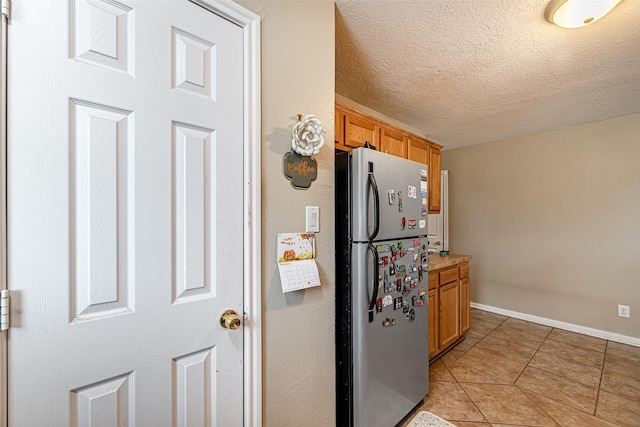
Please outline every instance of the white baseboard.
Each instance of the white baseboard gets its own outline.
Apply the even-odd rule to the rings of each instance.
[[[640,347],[640,338],[636,338],[582,326],[560,321],[523,313],[471,302],[471,307],[482,310],[515,318],[556,328],[570,331],[625,344]]]

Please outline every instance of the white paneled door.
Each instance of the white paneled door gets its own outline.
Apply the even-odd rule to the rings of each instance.
[[[12,322],[8,342],[8,410],[10,427],[183,426],[240,426],[243,422],[243,325],[236,330],[222,328],[219,317],[227,308],[243,314],[243,172],[243,36],[241,27],[187,0],[140,1],[118,0],[14,0],[9,32],[8,165],[8,281],[12,294]]]

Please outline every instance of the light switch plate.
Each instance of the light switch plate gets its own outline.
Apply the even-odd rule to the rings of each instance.
[[[306,232],[319,232],[319,207],[315,206],[306,206]]]

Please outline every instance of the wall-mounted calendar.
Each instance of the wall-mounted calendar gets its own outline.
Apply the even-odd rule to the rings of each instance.
[[[278,265],[283,293],[317,286],[321,285],[315,257],[315,233],[279,233],[277,249]]]

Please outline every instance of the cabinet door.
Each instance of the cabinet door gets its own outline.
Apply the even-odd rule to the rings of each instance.
[[[457,280],[446,285],[441,285],[439,289],[439,348],[443,349],[454,343],[460,336],[460,314],[459,281]]]
[[[409,138],[408,141],[408,159],[424,164],[428,165],[429,155],[429,146],[422,142]]]
[[[429,147],[429,165],[428,172],[429,176],[428,211],[430,213],[439,213],[441,206],[441,152],[439,148]]]
[[[437,289],[439,282],[439,273],[437,272],[429,272],[428,277],[428,289],[430,290]]]
[[[437,289],[433,289],[428,292],[428,346],[429,358],[431,358],[439,352],[438,341],[438,320],[439,316],[438,291]]]
[[[381,128],[380,133],[380,151],[400,157],[407,158],[407,138],[403,135],[399,133],[385,128]]]
[[[335,111],[335,143],[340,145],[344,145],[344,126],[345,116],[344,112],[337,109]]]
[[[460,280],[460,334],[464,334],[469,331],[470,327],[470,280],[467,276],[466,278]]]
[[[366,141],[379,148],[378,137],[379,127],[373,123],[361,118],[355,117],[345,113],[345,138],[344,142],[345,146],[352,148],[356,148],[364,146]]]

